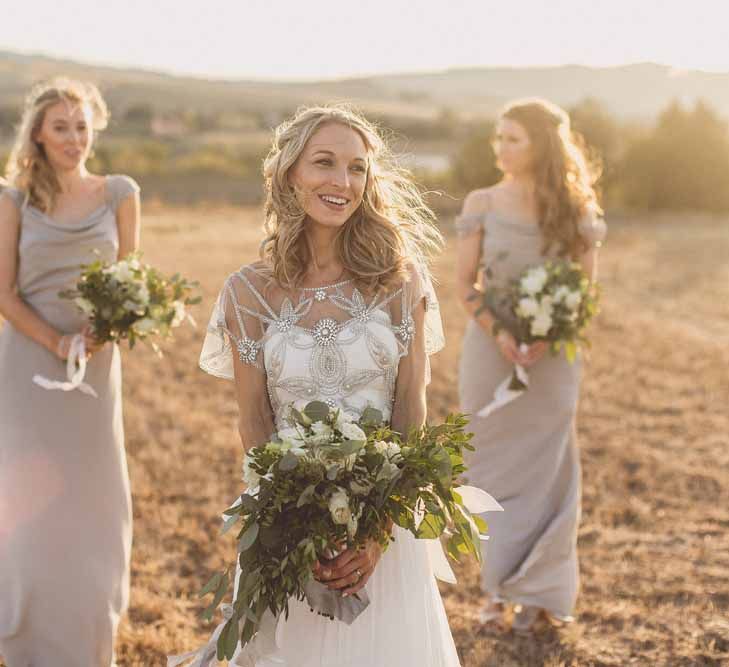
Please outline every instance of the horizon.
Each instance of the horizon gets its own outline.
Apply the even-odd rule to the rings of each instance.
[[[613,67],[644,63],[664,64],[670,68],[711,73],[729,72],[729,45],[724,35],[725,15],[711,0],[696,0],[691,6],[691,21],[686,21],[685,3],[646,0],[638,5],[628,0],[596,3],[586,10],[581,0],[556,0],[548,7],[535,0],[527,0],[518,7],[467,0],[458,0],[446,10],[435,0],[421,0],[415,15],[410,4],[393,0],[372,0],[365,13],[360,7],[335,0],[312,0],[305,5],[271,4],[265,0],[249,0],[241,6],[212,1],[204,13],[192,2],[128,0],[99,5],[85,0],[67,0],[61,11],[48,1],[15,7],[13,21],[0,23],[0,49],[24,55],[34,54],[94,65],[224,81],[248,80],[301,83],[400,74],[423,73],[476,68]],[[53,21],[38,19],[53,11]],[[108,39],[111,25],[117,39]]]

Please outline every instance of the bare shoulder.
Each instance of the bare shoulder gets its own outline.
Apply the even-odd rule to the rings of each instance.
[[[7,189],[0,192],[0,222],[19,224],[21,216],[18,197],[14,195],[16,191],[12,191]]]

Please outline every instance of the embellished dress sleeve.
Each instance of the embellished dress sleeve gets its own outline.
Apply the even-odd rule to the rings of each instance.
[[[589,209],[578,224],[578,232],[585,242],[588,248],[600,248],[605,239],[607,232],[607,226],[603,218],[593,209]]]

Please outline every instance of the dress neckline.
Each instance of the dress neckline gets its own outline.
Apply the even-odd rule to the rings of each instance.
[[[300,287],[299,289],[302,291],[309,291],[314,292],[332,289],[340,287],[348,284],[354,281],[351,277],[350,279],[343,280],[335,283],[326,284],[313,287]]]
[[[93,219],[109,207],[109,194],[108,187],[109,175],[103,176],[104,182],[104,201],[97,207],[84,216],[70,223],[63,223],[58,221],[47,213],[30,204],[27,206],[39,214],[44,220],[46,224],[57,229],[77,231],[92,226],[84,224]]]

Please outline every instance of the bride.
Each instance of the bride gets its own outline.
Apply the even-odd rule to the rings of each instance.
[[[241,440],[246,450],[266,442],[274,431],[285,427],[286,406],[298,401],[320,400],[358,416],[367,405],[379,409],[400,433],[425,422],[429,355],[443,346],[442,327],[427,268],[428,255],[441,247],[442,239],[433,224],[433,217],[413,183],[390,162],[386,146],[371,123],[345,107],[306,108],[276,130],[272,149],[266,161],[265,237],[259,262],[243,267],[227,279],[216,306],[201,355],[201,368],[216,376],[235,379]],[[237,653],[232,664],[254,667],[457,667],[459,662],[425,543],[396,527],[392,544],[384,554],[375,541],[319,564],[315,576],[329,587],[349,596],[365,588],[372,603],[350,626],[312,613],[307,603],[292,600],[288,620],[279,619],[274,641],[265,642],[262,636]]]

